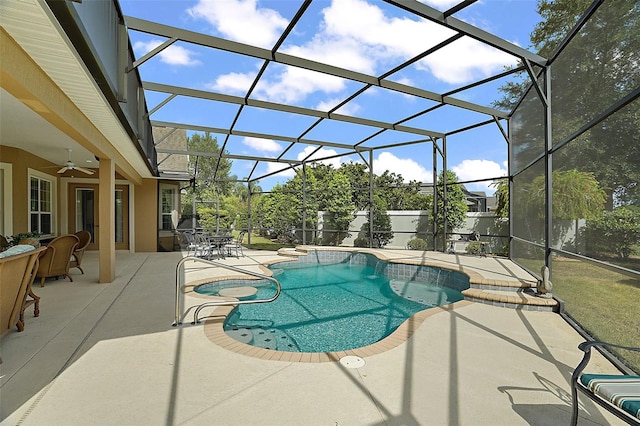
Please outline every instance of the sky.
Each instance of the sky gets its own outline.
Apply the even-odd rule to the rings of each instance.
[[[280,48],[280,52],[371,75],[381,75],[407,60],[452,36],[454,32],[376,0],[315,0]],[[119,0],[125,15],[269,49],[272,48],[300,6],[301,0]],[[263,64],[262,60],[178,41],[139,67],[142,80],[243,97]],[[387,79],[438,93],[445,93],[503,71],[505,66],[515,65],[517,58],[464,37],[411,66],[390,75]],[[340,78],[272,62],[250,96],[255,99],[327,111],[361,88],[361,84]],[[507,144],[496,125],[489,125],[447,137],[447,166],[463,181],[507,175]],[[454,16],[459,19],[525,48],[529,47],[529,35],[539,19],[535,0],[479,0]],[[337,113],[387,122],[396,122],[432,106],[435,102],[377,87],[369,89],[341,108]],[[217,128],[228,128],[238,109],[238,105],[179,97],[167,103],[151,115],[151,120],[186,123]],[[405,180],[432,182],[432,147],[429,142],[399,148],[374,150],[374,173],[379,174],[386,170],[402,175]],[[294,120],[290,114],[246,107],[234,129],[298,138],[316,119],[312,117]],[[412,127],[447,132],[486,120],[489,116],[446,106],[402,124]],[[308,139],[352,144],[369,137],[377,131],[372,127],[326,120],[303,136]],[[232,154],[276,157],[289,143],[279,140],[230,136],[226,147]],[[456,98],[487,106],[500,97],[497,88],[510,79],[500,80],[454,94]],[[234,160],[231,172],[240,178],[262,176],[284,167],[277,163],[263,163],[253,171],[253,162]],[[164,37],[130,30],[129,34],[137,59],[165,41]],[[365,144],[372,147],[423,139],[419,135],[388,130]],[[287,152],[285,158],[301,160],[311,154],[318,146],[298,144]],[[290,178],[294,170],[290,170],[259,180],[264,191]],[[455,0],[421,0],[426,4],[443,12],[456,4]],[[167,99],[168,94],[146,91],[148,110]],[[363,162],[357,154],[325,161],[338,167],[341,162]],[[493,192],[490,182],[466,184],[469,190]],[[326,147],[316,152],[313,159],[338,154],[343,150]],[[215,135],[221,145],[226,135]]]

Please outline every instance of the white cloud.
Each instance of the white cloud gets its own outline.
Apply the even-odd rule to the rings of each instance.
[[[289,166],[283,163],[269,162],[267,165],[267,174],[281,170]],[[291,178],[295,176],[295,169],[291,168],[275,175],[274,176],[281,178]]]
[[[432,22],[404,17],[387,16],[377,4],[361,0],[334,0],[321,11],[322,16],[318,31],[310,40],[298,45],[286,45],[282,52],[365,73],[375,74],[415,55],[453,35],[454,31]],[[235,40],[270,47],[286,25],[286,20],[275,10],[258,6],[257,0],[201,0],[188,12],[195,18],[202,18],[216,27],[218,31]],[[460,84],[488,76],[515,62],[514,57],[465,37],[444,48],[416,64],[416,69],[431,73],[438,79],[451,83]],[[278,73],[270,75],[268,79],[262,78],[255,92],[259,98],[276,102],[298,103],[314,92],[333,94],[343,91],[347,86],[343,79],[289,66],[279,65]],[[247,90],[251,74],[232,73],[218,78],[214,84],[215,88],[238,92]],[[446,0],[436,0],[440,4]]]
[[[507,175],[507,170],[498,163],[491,160],[481,160],[483,159],[473,160],[468,159],[463,161],[456,166],[452,167],[452,169],[457,175],[459,179],[464,181],[505,176]]]
[[[251,96],[263,100],[282,103],[297,103],[313,92],[336,93],[341,91],[346,87],[344,79],[304,69],[281,65],[273,65],[278,68],[279,73],[269,79],[262,77]],[[213,83],[204,86],[207,88],[225,93],[245,94],[255,79],[256,73],[251,72],[247,73],[231,73],[219,76]]]
[[[478,78],[484,78],[501,69],[506,65],[517,65],[517,59],[513,56],[467,37],[460,39],[448,46],[430,55],[417,64],[417,68],[431,71],[435,77],[448,83],[457,84],[465,83]]]
[[[379,64],[389,65],[416,55],[426,45],[434,45],[452,35],[453,31],[433,23],[405,18],[395,18],[387,17],[382,9],[375,4],[371,4],[363,0],[333,0],[329,6],[322,10],[323,20],[320,25],[321,30],[307,44],[287,47],[287,53],[366,73],[376,74]],[[425,43],[414,43],[420,39]]]
[[[257,151],[266,153],[279,152],[282,150],[281,145],[274,141],[269,139],[264,139],[252,137],[244,137],[241,142],[246,145]]]
[[[299,102],[311,93],[318,91],[326,93],[334,93],[339,92],[346,87],[346,83],[344,79],[304,69],[287,66],[281,66],[282,72],[276,76],[275,80],[269,81],[262,79],[256,88],[256,95],[257,97],[277,102],[292,103]]]
[[[403,84],[409,86],[413,86],[414,84],[414,83],[411,79],[404,77],[397,79],[397,83]]]
[[[439,10],[443,11],[447,10],[461,1],[459,0],[417,0],[423,3],[429,5]]]
[[[197,4],[187,11],[192,17],[204,19],[225,36],[233,40],[254,45],[271,48],[280,36],[283,29],[288,25],[288,21],[276,11],[272,9],[258,7],[257,0],[199,0]]]
[[[426,48],[434,45],[454,35],[454,31],[429,21],[386,16],[381,8],[364,0],[333,0],[331,4],[322,11],[323,15],[322,29],[315,37],[303,46],[288,47],[288,53],[362,72],[374,74],[390,63],[396,64],[398,60],[404,60],[419,54]],[[466,37],[436,52],[417,64],[417,69],[431,72],[436,78],[449,83],[464,83],[488,76],[495,72],[502,70],[505,65],[514,65],[517,58]],[[442,8],[455,4],[455,0],[439,0],[432,3]]]
[[[426,169],[411,158],[400,158],[389,152],[384,151],[380,153],[377,159],[374,159],[374,172],[377,176],[383,174],[385,170],[401,175],[406,183],[413,180],[421,182],[432,182],[432,172]]]
[[[162,50],[158,55],[161,61],[170,65],[194,66],[202,63],[192,57],[196,55],[196,53],[184,48],[181,46],[177,46],[173,44]],[[164,42],[160,40],[155,39],[145,42],[139,41],[134,43],[133,48],[143,55],[154,49]]]
[[[466,181],[498,177],[507,176],[506,162],[504,162],[502,166],[494,161],[477,159],[479,160],[464,160],[459,164],[451,168],[456,174],[460,181]],[[491,181],[479,183],[465,184],[468,189],[482,191],[489,193],[495,192],[495,188],[490,187]]]
[[[290,46],[283,50],[288,54],[305,58],[324,63],[365,73],[373,73],[375,69],[374,55],[367,55],[367,46],[360,45],[357,40],[345,37],[338,37],[321,33],[305,45],[299,46]]]
[[[322,148],[314,153],[307,161],[325,157],[336,155],[337,153],[335,150]],[[297,160],[303,160],[317,148],[313,146],[306,146],[303,151],[298,154]],[[319,161],[320,163],[333,166],[335,168],[339,168],[341,163],[340,158],[336,157],[331,159],[323,160]]]
[[[351,101],[338,109],[335,113],[339,114],[348,115],[353,115],[360,110],[360,105],[354,102],[355,101]],[[316,109],[325,112],[329,111],[344,100],[337,98],[331,98],[333,99],[328,99],[321,102],[317,105]]]
[[[244,95],[248,90],[255,79],[256,73],[229,73],[218,77],[213,83],[205,84],[205,88],[228,93],[236,93]]]

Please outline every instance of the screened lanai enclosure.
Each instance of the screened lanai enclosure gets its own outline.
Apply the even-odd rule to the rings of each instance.
[[[528,49],[462,19],[477,3],[467,0],[440,10],[416,1],[353,2],[353,20],[341,30],[340,43],[359,43],[362,49],[356,61],[327,36],[329,2],[301,1],[265,2],[264,20],[279,21],[277,37],[263,36],[260,43],[250,43],[240,34],[223,38],[140,16],[124,16],[132,46],[148,46],[128,68],[140,73],[152,123],[164,136],[156,139],[160,176],[185,180],[185,194],[191,194],[186,212],[214,209],[220,227],[220,196],[236,190],[239,205],[223,226],[247,230],[251,235],[285,239],[294,244],[348,245],[370,247],[394,246],[445,251],[451,242],[475,234],[491,253],[508,256],[539,278],[545,265],[550,270],[554,296],[560,300],[563,314],[591,337],[637,347],[640,325],[637,309],[640,293],[640,5],[634,0],[558,1],[553,17],[545,8]],[[450,158],[452,150],[472,153],[490,152],[505,160],[508,168],[472,181],[448,172],[461,158]],[[210,78],[203,82],[187,67],[171,72],[165,54],[172,49],[212,70]],[[385,158],[411,157],[406,177],[384,171],[375,164]],[[473,65],[480,55],[501,64],[499,71],[488,72]],[[468,190],[480,181],[498,190],[493,204],[484,192]],[[385,22],[369,30],[367,39],[357,39],[350,29]],[[175,131],[187,136],[180,145],[163,143]],[[261,183],[274,176],[283,177],[275,187],[263,191]],[[460,85],[456,76],[463,69],[473,81]],[[303,34],[323,49],[312,49],[301,41]],[[627,357],[625,362],[640,370],[640,358]],[[408,175],[414,163],[420,165],[423,174]],[[324,16],[325,28],[311,25],[318,16]],[[406,31],[396,31],[394,23],[409,23]],[[229,174],[231,164],[246,175]],[[374,98],[377,109],[361,107]],[[373,19],[382,13],[387,20]],[[201,12],[193,7],[191,17]]]

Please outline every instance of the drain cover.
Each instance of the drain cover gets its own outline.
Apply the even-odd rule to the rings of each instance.
[[[345,367],[354,369],[364,367],[365,363],[364,359],[361,358],[356,356],[346,356],[340,359],[340,363]]]

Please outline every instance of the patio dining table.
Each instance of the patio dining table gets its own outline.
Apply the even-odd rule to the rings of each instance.
[[[226,256],[225,245],[233,241],[233,235],[205,235],[206,238],[210,245],[217,248],[219,257],[224,259]]]

